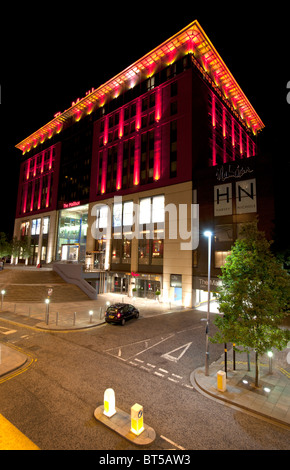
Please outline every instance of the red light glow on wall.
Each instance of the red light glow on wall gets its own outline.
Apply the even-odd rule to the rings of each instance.
[[[156,182],[160,179],[161,173],[161,129],[159,125],[156,131],[155,139],[154,152],[154,159],[153,178]]]
[[[160,121],[161,117],[161,89],[159,88],[156,93],[156,104],[155,119],[158,123]]]
[[[141,138],[139,134],[136,138],[135,148],[134,159],[134,168],[133,179],[133,183],[136,187],[139,184],[140,180],[140,151],[141,153],[140,144],[140,140]]]

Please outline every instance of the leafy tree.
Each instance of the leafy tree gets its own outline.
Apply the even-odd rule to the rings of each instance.
[[[4,232],[0,232],[0,258],[2,258],[11,254],[11,244],[7,239],[7,237],[5,233]]]
[[[257,230],[256,224],[246,224],[241,232],[241,238],[236,241],[222,269],[222,286],[218,295],[219,309],[223,316],[218,316],[214,322],[220,329],[210,341],[224,343],[231,342],[242,347],[245,352],[254,349],[256,353],[256,367],[255,386],[259,386],[259,371],[258,362],[259,356],[274,348],[281,350],[285,348],[290,338],[290,331],[280,328],[282,322],[290,310],[290,276],[271,252],[271,243],[266,240],[264,233]]]

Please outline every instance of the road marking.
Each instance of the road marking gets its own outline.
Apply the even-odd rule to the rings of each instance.
[[[144,361],[137,358],[135,358],[135,361],[142,363],[144,363]]]
[[[158,376],[164,377],[164,375],[158,372],[154,371],[154,374]]]
[[[191,346],[192,342],[189,342],[169,352],[162,355],[161,357],[162,357],[171,361],[176,362],[181,359],[190,346]],[[178,357],[174,356],[172,356],[172,354],[179,350],[183,350],[182,351]]]
[[[161,435],[160,437],[164,440],[171,444],[172,445],[173,445],[179,449],[182,450],[187,450],[181,446],[179,446],[179,445],[175,443],[171,440]]]
[[[173,372],[172,375],[173,376],[177,378],[181,379],[184,377],[174,374]]]
[[[3,416],[0,414],[0,450],[41,450],[34,443],[19,430]]]
[[[13,333],[17,331],[18,330],[10,329],[6,328],[1,326],[0,328],[0,333],[5,334],[3,335],[8,335]],[[5,331],[1,331],[2,330],[7,330]]]
[[[168,371],[161,368],[159,368],[160,371],[168,374],[169,372]]]
[[[148,366],[152,368],[156,368],[156,366],[150,363],[147,363]]]
[[[168,377],[168,380],[174,382],[175,383],[179,383],[179,381],[174,379],[170,377]]]

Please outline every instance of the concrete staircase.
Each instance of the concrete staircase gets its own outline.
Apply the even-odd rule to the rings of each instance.
[[[6,292],[4,298],[6,302],[43,302],[48,296],[48,289],[53,289],[51,300],[54,302],[76,302],[89,300],[89,298],[78,286],[66,283],[57,273],[52,270],[32,269],[28,267],[12,267],[5,265],[4,271],[0,271],[0,292],[3,288]]]

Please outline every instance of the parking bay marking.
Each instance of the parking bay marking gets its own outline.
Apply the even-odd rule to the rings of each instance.
[[[6,335],[8,335],[13,333],[17,331],[18,330],[10,329],[6,328],[1,326],[0,328],[0,333]],[[5,331],[1,331],[2,330],[7,330]]]

